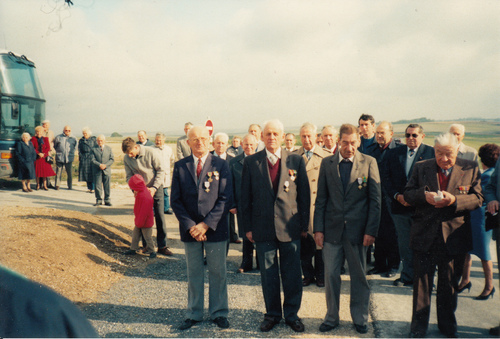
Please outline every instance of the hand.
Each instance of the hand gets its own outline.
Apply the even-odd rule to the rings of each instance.
[[[247,231],[246,236],[250,242],[254,243],[253,237],[252,236],[252,232],[250,232],[252,231],[248,232]]]
[[[318,247],[323,248],[324,244],[324,233],[322,232],[315,232],[314,235],[315,242]]]
[[[106,169],[106,165],[104,164],[100,164],[99,166],[101,170],[105,170]]]
[[[38,153],[38,155],[41,159],[42,158],[45,156],[44,153]]]
[[[136,195],[137,197],[138,191],[133,191],[134,197],[135,199]]]
[[[404,198],[404,195],[403,194],[399,194],[395,197],[397,198],[396,200],[402,205],[406,207],[411,206],[411,205],[406,202]]]
[[[207,238],[205,234],[209,228],[207,224],[203,222],[191,227],[189,230],[190,235],[196,240],[199,241],[205,241],[208,239]]]
[[[153,198],[156,192],[156,188],[152,187],[149,187],[148,189],[152,196]]]
[[[308,231],[307,233],[307,231],[305,232],[301,232],[301,237],[303,238],[307,238]]]
[[[366,247],[374,244],[375,241],[375,237],[371,236],[372,235],[365,234],[363,240],[363,246],[367,246]]]
[[[495,214],[499,209],[499,201],[495,200],[490,202],[487,205],[487,211],[492,214]]]
[[[436,192],[426,192],[426,200],[428,203],[432,205],[436,208],[443,208],[451,205],[456,201],[456,197],[450,193],[446,191],[442,191],[443,197],[440,201],[436,202],[434,199],[434,196],[438,196]]]
[[[235,208],[233,208],[229,210],[231,212],[229,213],[236,214],[237,213],[237,209]]]

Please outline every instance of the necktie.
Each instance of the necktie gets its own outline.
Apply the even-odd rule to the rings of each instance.
[[[197,169],[196,167],[197,176],[199,179],[202,169],[201,158],[199,158],[198,160]]]
[[[277,160],[277,158],[275,154],[270,154],[268,158],[269,158],[269,160],[273,166],[276,164]]]
[[[306,151],[306,156],[309,161],[311,157],[312,156],[312,152],[310,151]]]
[[[414,149],[410,149],[409,151],[409,155],[410,159],[415,153],[415,150]]]

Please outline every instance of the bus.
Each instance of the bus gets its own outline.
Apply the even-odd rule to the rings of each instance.
[[[22,133],[27,132],[33,136],[35,127],[40,125],[45,118],[45,100],[37,74],[34,62],[33,62],[23,55],[19,56],[9,51],[0,50],[0,177],[12,177],[17,175],[17,166],[14,153],[15,145],[21,138]]]

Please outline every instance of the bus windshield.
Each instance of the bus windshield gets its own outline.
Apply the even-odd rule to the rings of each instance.
[[[36,71],[33,63],[25,58],[16,56],[12,53],[0,55],[0,92],[4,95],[13,95],[30,97],[44,100],[44,97]]]

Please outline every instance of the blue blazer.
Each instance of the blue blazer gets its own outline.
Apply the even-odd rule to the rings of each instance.
[[[232,205],[233,195],[233,188],[231,175],[227,161],[214,156],[209,153],[206,160],[200,175],[199,181],[196,176],[196,165],[192,156],[189,156],[180,160],[175,163],[174,167],[171,190],[171,206],[179,222],[179,226],[181,241],[186,242],[192,242],[196,241],[189,233],[189,229],[201,222],[205,222],[210,227],[206,234],[208,242],[216,242],[228,240],[228,231],[229,231],[227,214]],[[218,172],[218,176],[214,174]]]

